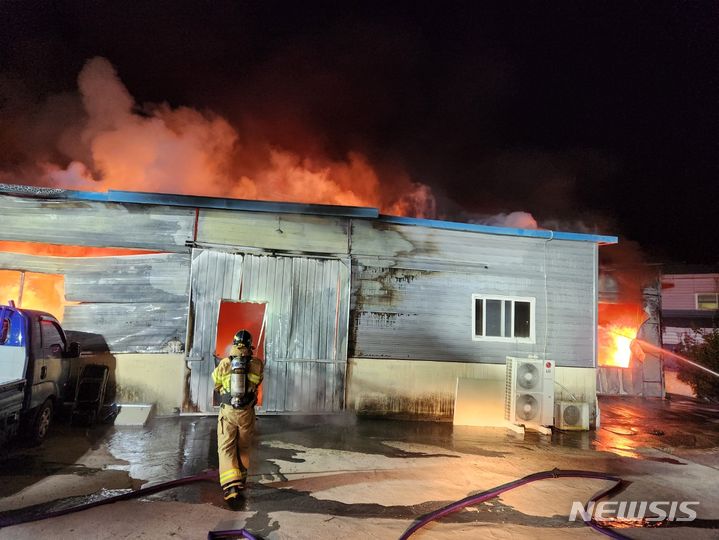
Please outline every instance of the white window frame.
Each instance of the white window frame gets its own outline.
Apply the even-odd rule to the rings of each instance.
[[[701,292],[695,293],[695,306],[697,310],[706,311],[715,311],[715,309],[700,308],[699,305],[699,296],[702,295],[714,295],[718,302],[719,304],[719,293],[710,291],[706,291],[708,292]]]
[[[536,299],[532,297],[506,296],[489,294],[472,294],[472,308],[471,333],[473,341],[516,343],[528,343],[532,344],[536,342],[536,308],[535,310]],[[476,335],[475,331],[476,315],[476,300],[484,300],[483,306],[486,306],[486,300],[496,300],[501,301],[501,325],[504,326],[505,316],[505,301],[512,301],[512,309],[514,309],[514,302],[528,302],[530,305],[530,333],[529,337],[511,337]],[[486,326],[487,322],[486,311],[484,307],[485,311],[482,318],[483,324],[483,334],[486,334]],[[514,315],[512,312],[510,319],[512,326],[514,325]],[[510,333],[514,334],[514,328],[512,328]]]

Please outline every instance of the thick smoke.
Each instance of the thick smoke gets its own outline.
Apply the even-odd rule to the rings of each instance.
[[[114,189],[192,194],[213,196],[378,207],[385,213],[431,217],[436,213],[435,198],[428,186],[413,181],[402,171],[384,175],[360,152],[350,152],[342,159],[302,155],[239,131],[224,118],[210,111],[200,111],[190,108],[136,103],[108,60],[97,56],[87,62],[78,77],[79,103],[76,96],[67,96],[63,102],[53,98],[41,104],[42,114],[30,114],[25,110],[16,115],[16,123],[31,132],[42,133],[42,148],[16,141],[18,157],[14,166],[0,172],[0,181],[19,183],[37,183],[73,189],[100,190]],[[48,129],[44,124],[52,116],[64,119],[62,129]]]
[[[538,225],[537,220],[530,213],[522,211],[516,211],[508,213],[501,213],[490,216],[472,219],[471,222],[495,226],[526,229],[537,229]]]

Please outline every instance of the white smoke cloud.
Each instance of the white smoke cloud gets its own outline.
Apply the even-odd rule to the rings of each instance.
[[[538,229],[538,223],[531,213],[523,211],[514,211],[509,213],[500,213],[495,215],[476,218],[469,220],[474,223],[480,223],[486,225],[525,229]]]

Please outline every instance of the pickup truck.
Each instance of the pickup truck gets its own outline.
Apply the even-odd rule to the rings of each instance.
[[[55,410],[68,398],[69,387],[70,361],[80,355],[79,343],[69,343],[59,321],[53,316],[44,312],[16,308],[11,301],[10,305],[0,305],[0,444],[6,442],[23,428],[32,441],[39,443],[45,438]]]

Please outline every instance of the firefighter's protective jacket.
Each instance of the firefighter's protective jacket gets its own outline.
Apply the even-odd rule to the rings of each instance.
[[[216,390],[222,394],[229,394],[231,386],[231,359],[228,357],[222,359],[212,373],[212,377]],[[257,386],[262,382],[263,376],[263,365],[262,361],[253,356],[248,363],[247,379],[249,384],[248,393],[256,393]],[[241,356],[246,353],[243,347],[233,347],[233,351],[231,352],[231,356]]]

